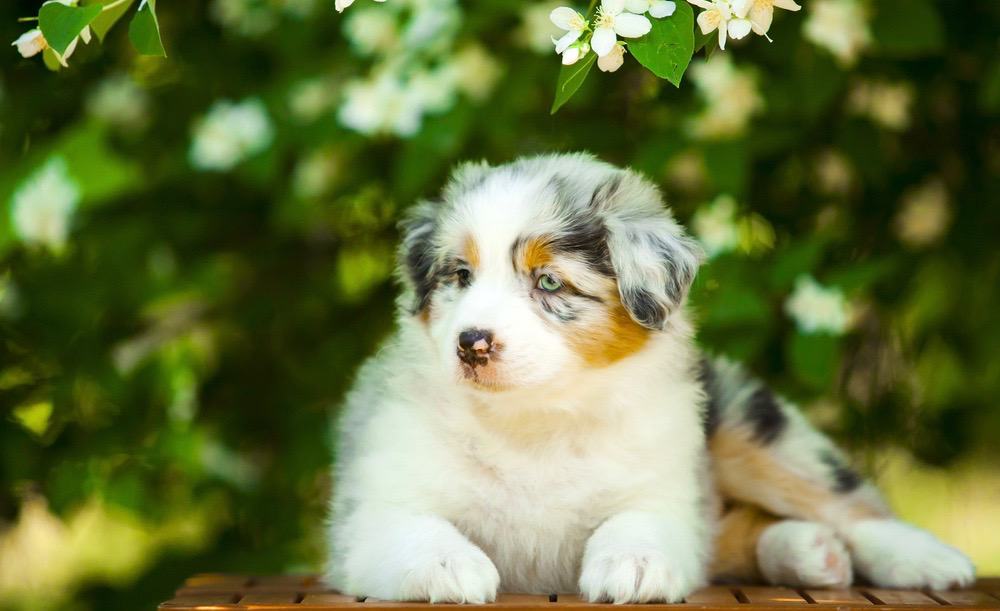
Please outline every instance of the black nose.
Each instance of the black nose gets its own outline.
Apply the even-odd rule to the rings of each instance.
[[[481,329],[468,329],[461,332],[458,339],[458,356],[464,362],[471,365],[486,365],[493,347],[493,336],[492,332]]]

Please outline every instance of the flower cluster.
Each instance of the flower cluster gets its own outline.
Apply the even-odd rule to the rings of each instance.
[[[265,107],[259,99],[251,98],[238,103],[234,103],[226,100],[216,102],[204,117],[198,121],[194,128],[194,135],[189,153],[189,158],[193,166],[201,170],[227,171],[243,160],[264,150],[270,145],[273,138],[273,128]]]
[[[12,43],[23,58],[29,58],[46,51],[51,52],[57,61],[64,67],[68,67],[67,60],[75,51],[80,40],[87,44],[91,43],[92,35],[90,27],[86,26],[82,30],[79,35],[72,40],[67,48],[60,54],[50,47],[41,30],[37,28],[27,31]],[[48,0],[67,6],[76,7],[78,0]]]
[[[72,218],[81,198],[80,188],[69,173],[65,160],[60,157],[52,157],[38,170],[26,179],[13,194],[11,205],[11,219],[13,228],[17,236],[25,243],[36,246],[45,247],[54,252],[60,252],[64,247],[68,237]]]
[[[562,64],[572,65],[588,54],[592,48],[598,57],[597,64],[602,71],[612,72],[620,68],[624,61],[625,45],[617,38],[638,38],[648,33],[653,28],[647,14],[654,18],[670,17],[676,10],[675,2],[668,0],[602,0],[592,23],[580,13],[570,7],[559,7],[550,12],[550,19],[554,25],[565,32],[559,39],[552,38],[556,53],[562,56]]]
[[[456,0],[399,0],[381,8],[355,9],[344,23],[344,33],[356,54],[374,59],[368,75],[349,80],[342,86],[343,100],[336,114],[341,124],[364,135],[391,134],[410,138],[420,130],[425,116],[443,113],[453,107],[461,95],[474,102],[481,102],[489,95],[500,75],[499,63],[480,45],[475,43],[456,44],[463,14]],[[345,9],[351,2],[337,3]]]
[[[692,4],[705,10],[698,15],[697,21],[702,33],[706,35],[717,30],[719,48],[724,50],[728,38],[741,39],[748,35],[751,31],[766,38],[772,22],[774,7],[797,12],[802,7],[793,0],[687,0]]]
[[[785,311],[795,322],[800,331],[807,334],[818,333],[826,333],[839,336],[849,329],[851,320],[851,308],[840,288],[823,286],[807,275],[802,275],[796,281],[793,291],[784,304]]]

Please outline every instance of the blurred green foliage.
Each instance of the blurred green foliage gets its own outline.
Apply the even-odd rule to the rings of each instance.
[[[715,52],[710,67],[699,53],[679,89],[629,61],[614,75],[594,71],[557,115],[549,116],[559,65],[555,54],[530,50],[529,7],[545,3],[490,0],[451,7],[452,38],[428,62],[475,49],[479,77],[493,69],[495,78],[455,85],[468,92],[431,104],[403,129],[352,131],[344,111],[354,80],[392,59],[364,57],[357,34],[344,38],[352,19],[380,19],[371,9],[405,19],[394,5],[359,2],[340,17],[329,0],[179,0],[157,7],[168,58],[136,57],[124,28],[112,29],[103,45],[79,46],[69,68],[54,74],[10,49],[0,54],[0,567],[0,604],[88,609],[149,609],[193,571],[315,571],[323,558],[322,515],[329,486],[329,420],[357,365],[391,329],[394,293],[391,275],[397,217],[419,197],[435,195],[452,163],[475,157],[501,162],[523,154],[586,149],[609,161],[634,166],[660,183],[676,212],[714,252],[691,295],[706,348],[745,361],[872,465],[890,448],[937,466],[973,459],[995,471],[1000,431],[1000,324],[1000,206],[1000,61],[996,45],[1000,5],[992,1],[879,0],[868,5],[871,42],[852,66],[813,44],[801,33],[809,10],[776,16],[769,43],[756,37]],[[16,40],[38,4],[21,0],[0,5],[0,40]],[[371,111],[372,99],[360,99],[352,113]]]

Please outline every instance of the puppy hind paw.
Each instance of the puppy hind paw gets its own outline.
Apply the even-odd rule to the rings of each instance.
[[[851,559],[845,546],[837,537],[832,529],[823,524],[803,521],[785,520],[768,527],[762,534],[757,545],[758,565],[766,580],[771,584],[798,587],[839,588],[850,586],[853,576]]]
[[[971,561],[959,550],[942,542],[928,532],[896,520],[885,519],[860,521],[848,527],[844,534],[848,542],[855,565],[860,573],[877,586],[891,588],[915,588],[946,589],[970,586],[975,580],[975,568]]]

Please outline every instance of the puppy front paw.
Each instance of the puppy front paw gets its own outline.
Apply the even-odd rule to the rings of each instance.
[[[431,554],[419,560],[407,574],[400,587],[399,600],[416,601],[481,604],[495,601],[500,581],[498,572],[494,564],[479,548],[471,546],[467,549]]]
[[[681,602],[698,584],[697,578],[686,576],[678,563],[674,562],[662,551],[653,548],[643,549],[611,551],[594,554],[585,558],[579,583],[581,595],[591,602],[636,603],[659,602]]]
[[[975,568],[971,561],[960,551],[942,542],[928,532],[896,520],[884,519],[874,519],[858,522],[846,528],[844,534],[857,570],[876,585],[891,588],[919,588],[946,589],[971,585],[975,579]]]

